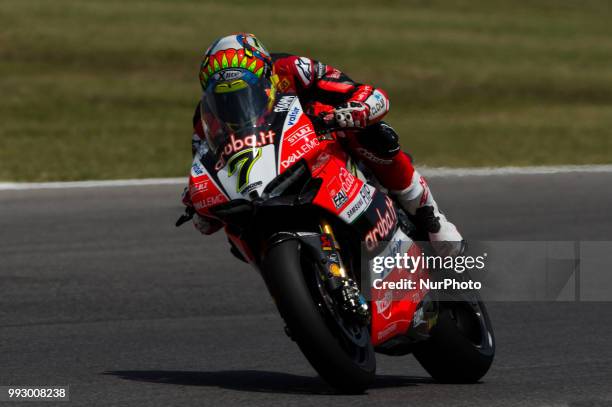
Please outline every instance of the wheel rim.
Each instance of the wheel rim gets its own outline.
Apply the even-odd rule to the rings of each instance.
[[[355,363],[362,365],[367,364],[371,357],[371,353],[369,347],[370,341],[369,330],[369,326],[360,326],[345,320],[338,311],[333,300],[327,291],[321,278],[320,273],[314,272],[315,277],[311,288],[313,292],[313,298],[317,304],[330,329],[336,332],[335,336],[346,353]]]

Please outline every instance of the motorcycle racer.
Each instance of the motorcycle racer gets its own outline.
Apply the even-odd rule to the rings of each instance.
[[[203,96],[195,111],[193,123],[192,153],[202,149],[215,148],[216,134],[232,131],[232,126],[243,126],[249,123],[250,117],[231,117],[231,109],[220,110],[216,107],[231,105],[233,92],[246,91],[261,95],[262,103],[270,96],[270,89],[273,85],[282,92],[295,92],[308,113],[317,115],[343,129],[338,134],[349,153],[364,163],[401,206],[411,217],[418,228],[427,232],[434,249],[442,256],[459,254],[463,246],[462,237],[455,226],[440,211],[426,181],[413,166],[411,158],[401,150],[398,136],[394,129],[382,120],[391,106],[385,92],[372,86],[355,82],[344,73],[335,68],[309,58],[288,54],[270,54],[254,34],[238,33],[217,39],[205,53],[199,76],[203,91]],[[213,218],[200,216],[197,212],[194,216],[194,223],[197,229],[204,234],[212,234],[221,228],[221,223]],[[183,204],[191,206],[191,199],[187,190],[183,195]],[[242,71],[241,80],[234,80],[236,71]]]

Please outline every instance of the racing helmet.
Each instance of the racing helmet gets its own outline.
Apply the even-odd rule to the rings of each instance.
[[[199,77],[203,92],[200,104],[202,123],[207,140],[211,148],[216,151],[230,134],[247,132],[255,126],[257,119],[261,117],[270,104],[272,61],[269,53],[262,44],[253,34],[239,33],[220,38],[209,47],[205,54],[200,68]]]

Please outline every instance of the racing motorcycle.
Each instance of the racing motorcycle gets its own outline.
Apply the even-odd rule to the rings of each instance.
[[[339,392],[362,393],[374,380],[376,367],[375,352],[391,355],[413,354],[431,376],[439,382],[467,383],[478,381],[489,369],[495,353],[494,335],[485,306],[476,294],[443,301],[432,291],[373,289],[367,271],[374,255],[422,254],[431,249],[407,216],[366,169],[354,161],[341,146],[332,125],[306,113],[295,94],[280,93],[264,106],[261,100],[250,100],[248,94],[233,102],[231,108],[258,112],[259,117],[248,126],[221,132],[196,152],[190,173],[189,191],[193,205],[177,222],[177,226],[189,220],[195,212],[222,222],[234,255],[259,270],[286,325],[285,330],[321,377]],[[398,279],[397,270],[387,270],[384,280]],[[432,271],[422,268],[412,275],[421,279]]]

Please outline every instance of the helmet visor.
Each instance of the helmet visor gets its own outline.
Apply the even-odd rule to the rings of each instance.
[[[207,141],[214,152],[224,145],[229,136],[233,134],[238,135],[251,134],[268,108],[269,103],[270,83],[268,79],[262,78],[254,83],[250,83],[242,79],[220,82],[211,84],[204,93],[201,102],[201,115]]]

